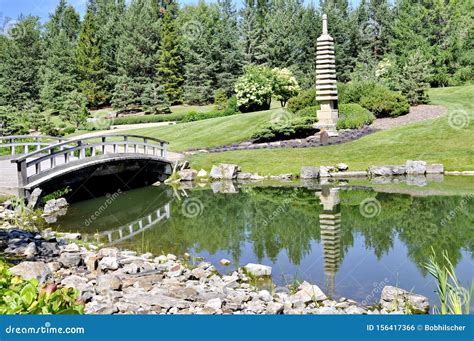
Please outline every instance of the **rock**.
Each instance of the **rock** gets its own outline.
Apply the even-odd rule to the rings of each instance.
[[[244,268],[247,272],[256,277],[266,276],[270,276],[272,272],[272,268],[269,266],[258,264],[248,263]]]
[[[380,303],[382,307],[389,311],[395,311],[407,309],[411,310],[415,308],[415,312],[428,313],[429,309],[429,302],[427,297],[420,295],[414,294],[400,288],[395,287],[391,286],[385,286],[382,291],[381,296]]]
[[[366,177],[367,175],[367,171],[345,171],[343,172],[337,172],[331,173],[331,176],[334,177],[343,177],[341,178],[350,177]]]
[[[43,262],[39,262],[25,261],[9,269],[11,274],[22,277],[23,279],[28,280],[35,278],[41,283],[44,283],[52,274],[50,268]]]
[[[270,314],[279,314],[283,313],[284,307],[285,306],[281,303],[275,302],[269,302],[267,306],[267,312]]]
[[[412,175],[422,175],[426,174],[427,167],[427,163],[424,161],[418,161],[408,160],[405,165],[406,169],[406,173]]]
[[[258,296],[262,301],[266,302],[270,302],[274,299],[273,298],[269,291],[265,290],[262,290],[258,292]]]
[[[70,268],[74,268],[78,266],[81,262],[82,258],[81,257],[81,253],[77,252],[63,252],[58,259],[59,262],[65,267]]]
[[[104,257],[99,261],[98,265],[101,270],[117,270],[119,266],[119,264],[116,257]]]
[[[220,309],[222,306],[222,300],[219,298],[216,298],[208,300],[206,304],[205,303],[205,307],[215,309]]]
[[[316,309],[318,314],[324,314],[329,315],[340,314],[340,312],[334,307],[325,307],[327,306]]]
[[[51,272],[56,272],[61,269],[61,263],[56,261],[51,262],[47,263],[47,265]]]
[[[319,176],[320,171],[319,167],[306,166],[302,166],[300,172],[300,178],[303,179],[317,179]]]
[[[103,248],[99,250],[98,254],[97,254],[99,258],[108,257],[118,257],[120,253],[120,252],[117,248],[111,247],[107,248]]]
[[[122,281],[118,276],[110,274],[104,274],[106,275],[101,275],[97,277],[97,288],[99,292],[106,292],[110,290],[121,290],[122,288]]]
[[[166,256],[167,260],[174,261],[178,260],[177,259],[177,256],[172,254],[167,254]]]
[[[26,247],[23,252],[23,255],[27,258],[33,258],[37,253],[37,248],[35,243],[34,242],[30,242]]]
[[[26,206],[30,209],[34,209],[37,205],[42,192],[42,190],[38,187],[39,188],[35,188],[31,194],[28,200],[28,205]]]
[[[80,250],[79,246],[78,245],[74,243],[69,243],[71,244],[67,244],[62,250],[62,252],[79,252]]]
[[[320,169],[320,174],[319,172],[320,177],[330,177],[331,175],[330,173],[335,171],[335,168],[331,166],[322,166],[318,169]]]
[[[80,233],[65,233],[61,234],[61,236],[62,239],[71,240],[80,240],[82,237]]]
[[[349,167],[347,164],[343,163],[338,163],[336,166],[339,171],[346,171],[350,168]]]
[[[406,174],[406,168],[403,166],[370,166],[368,170],[369,175],[374,176],[385,176],[402,175]]]
[[[444,168],[443,164],[432,164],[426,166],[426,174],[443,174],[444,172]]]
[[[367,314],[367,310],[363,308],[356,306],[349,306],[349,307],[345,309],[345,313],[350,314]]]
[[[182,265],[178,264],[177,264],[170,268],[167,274],[170,277],[177,277],[182,275],[184,271],[184,267]]]
[[[185,308],[189,308],[190,303],[182,299],[172,297],[165,295],[163,291],[154,289],[149,292],[145,292],[137,290],[124,294],[123,298],[127,302],[149,306],[159,306],[162,308],[168,309],[174,307],[181,309]]]
[[[237,179],[240,180],[249,180],[251,179],[253,174],[251,173],[242,172],[237,174]]]
[[[97,255],[93,254],[90,254],[86,256],[85,255],[84,262],[88,271],[95,271],[98,267],[98,259]]]
[[[223,258],[225,259],[222,259],[220,260],[220,264],[224,266],[227,266],[231,264],[231,261],[227,259]]]
[[[250,180],[260,181],[265,179],[265,177],[263,176],[261,176],[257,174],[252,174]]]
[[[326,145],[328,145],[329,141],[329,135],[327,131],[325,130],[321,130],[319,134],[319,139],[321,144],[325,146]]]
[[[61,285],[65,287],[71,288],[75,288],[80,290],[86,287],[87,285],[88,279],[84,277],[75,275],[71,275],[71,276],[66,277],[61,281]]]
[[[283,173],[285,174],[281,174],[276,177],[280,180],[288,181],[293,179],[293,174],[289,173]]]
[[[327,297],[317,285],[312,285],[305,281],[298,287],[299,291],[295,294],[288,297],[293,304],[300,301],[304,303],[319,301],[323,301],[327,299]]]
[[[154,260],[155,262],[160,263],[164,263],[168,261],[168,260],[167,256],[163,255],[161,255],[157,257]]]
[[[200,178],[207,178],[208,176],[208,172],[203,169],[202,169],[197,173],[197,177]]]
[[[216,179],[220,180],[223,179],[223,176],[221,168],[218,166],[213,165],[211,171],[209,175],[211,179]]]
[[[406,180],[407,185],[422,187],[427,185],[427,180],[426,176],[422,175],[407,175]]]
[[[45,206],[43,210],[44,214],[46,215],[50,215],[61,210],[61,209],[65,208],[69,205],[68,204],[65,198],[60,198],[56,199],[52,199],[46,202]]]
[[[180,178],[180,181],[193,181],[196,179],[197,175],[198,174],[196,170],[192,169],[186,169],[178,171],[178,174]]]

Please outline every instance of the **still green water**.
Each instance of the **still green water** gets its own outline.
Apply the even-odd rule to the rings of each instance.
[[[218,184],[190,189],[154,186],[72,204],[66,215],[57,222],[58,230],[83,233],[86,238],[95,239],[141,252],[191,254],[191,261],[199,256],[213,263],[223,274],[248,263],[260,263],[272,266],[274,283],[281,286],[304,280],[317,284],[327,293],[335,297],[345,296],[368,304],[377,302],[383,285],[394,285],[429,297],[431,302],[438,304],[434,282],[423,266],[434,249],[441,260],[442,250],[447,250],[462,283],[468,287],[474,276],[474,230],[473,226],[474,196],[468,191],[474,187],[470,179],[460,185],[449,181],[425,187],[401,185],[374,185],[362,180],[322,186],[317,183],[285,185],[248,185]],[[222,266],[219,262],[223,257],[232,261],[231,266]]]

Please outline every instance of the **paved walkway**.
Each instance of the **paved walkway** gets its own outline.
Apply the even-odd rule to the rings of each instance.
[[[445,115],[447,111],[446,107],[434,105],[420,105],[415,107],[411,107],[409,113],[405,115],[394,118],[380,118],[375,120],[371,127],[377,130],[384,130],[393,128],[404,125],[423,121],[436,118]]]

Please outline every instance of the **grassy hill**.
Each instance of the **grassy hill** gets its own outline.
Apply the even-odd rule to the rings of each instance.
[[[474,85],[469,86],[433,89],[429,92],[432,104],[445,105],[449,110],[448,115],[443,117],[375,133],[353,142],[342,145],[302,149],[281,149],[242,151],[194,155],[190,160],[195,168],[209,169],[214,164],[221,162],[238,163],[245,171],[258,172],[262,174],[276,174],[290,172],[297,174],[302,165],[331,165],[341,162],[346,162],[354,170],[366,169],[369,165],[386,164],[402,164],[408,159],[421,159],[433,163],[443,163],[447,170],[474,170]],[[449,114],[456,112],[469,121],[463,129],[455,129],[449,123]],[[218,135],[217,127],[210,127],[215,135]]]

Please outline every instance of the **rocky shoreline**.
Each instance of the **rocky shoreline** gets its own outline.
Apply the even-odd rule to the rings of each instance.
[[[82,242],[80,234],[59,234],[48,229],[40,232],[31,232],[19,229],[8,219],[16,214],[13,210],[0,205],[0,249],[6,259],[13,259],[14,266],[10,268],[11,273],[27,279],[36,278],[41,284],[52,283],[65,287],[71,287],[79,290],[87,314],[384,314],[429,313],[429,303],[426,297],[410,293],[402,289],[386,286],[377,293],[381,297],[378,305],[365,306],[353,300],[345,298],[334,300],[327,296],[318,286],[305,282],[286,287],[267,286],[266,290],[258,285],[260,278],[270,279],[271,267],[258,264],[249,264],[227,275],[220,275],[213,265],[204,261],[195,265],[191,264],[188,255],[181,257],[172,254],[155,256],[150,253],[138,254],[134,251],[123,250],[113,247],[102,247]]]

